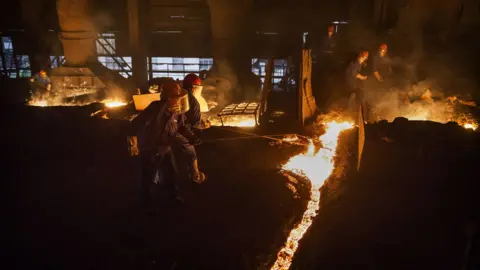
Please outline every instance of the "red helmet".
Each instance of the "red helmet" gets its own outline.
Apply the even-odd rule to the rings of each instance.
[[[180,95],[181,88],[180,87],[177,83],[173,81],[169,81],[162,85],[162,97],[166,99],[177,97]]]
[[[331,26],[328,26],[328,32],[334,32],[334,28],[335,29],[333,25],[329,25]]]
[[[194,85],[202,85],[202,82],[200,78],[196,74],[192,73],[190,73],[184,78],[183,83],[183,87],[186,88],[190,88]]]
[[[379,48],[382,50],[387,50],[388,47],[387,44],[383,43],[381,44],[380,44]]]
[[[369,52],[367,51],[361,51],[359,55],[361,57],[368,57],[369,56]]]

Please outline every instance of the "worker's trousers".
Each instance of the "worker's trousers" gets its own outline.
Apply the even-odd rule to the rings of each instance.
[[[355,88],[349,90],[350,94],[348,104],[348,109],[352,116],[358,116],[358,111],[359,113],[360,106],[362,106],[362,112],[364,116],[364,117],[368,118],[368,105],[366,101],[365,102],[364,90],[360,88]],[[359,117],[355,117],[356,120]]]
[[[154,182],[153,182],[157,172],[159,173],[160,180],[165,186],[166,190],[171,197],[175,197],[178,196],[178,175],[172,150],[170,149],[157,154],[157,151],[141,151],[140,156],[142,171],[140,197],[141,195],[141,201],[144,206],[149,205],[151,202],[150,198]],[[159,196],[156,192],[154,196]]]
[[[179,174],[183,177],[188,177],[192,173],[194,169],[193,164],[196,159],[197,161],[197,156],[195,148],[185,137],[181,136],[177,136],[174,143],[172,144],[172,148],[176,158],[177,158],[178,164],[177,168],[180,170]]]

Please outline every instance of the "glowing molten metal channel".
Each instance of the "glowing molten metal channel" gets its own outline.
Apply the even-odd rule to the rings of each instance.
[[[352,128],[354,124],[347,122],[329,122],[325,124],[326,129],[326,133],[319,138],[323,146],[316,154],[314,144],[310,142],[307,152],[293,157],[283,166],[283,169],[303,176],[307,178],[311,181],[311,192],[310,199],[301,221],[290,233],[287,239],[285,246],[281,249],[277,255],[277,259],[271,269],[276,270],[282,269],[283,270],[289,269],[291,265],[293,257],[298,247],[298,243],[310,226],[319,209],[320,193],[320,188],[326,179],[330,176],[334,169],[334,159],[338,141],[338,136],[343,131]]]

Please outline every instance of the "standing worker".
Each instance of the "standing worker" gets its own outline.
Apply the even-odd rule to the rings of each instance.
[[[336,46],[336,36],[334,35],[335,33],[335,27],[332,25],[330,25],[327,29],[327,36],[324,37],[323,42],[323,53],[326,54],[333,54],[334,50]]]
[[[323,104],[324,105],[331,95],[328,90],[331,90],[329,86],[338,65],[337,60],[335,56],[337,41],[335,33],[335,27],[332,25],[328,26],[326,35],[316,42],[312,50],[312,88],[317,104]]]
[[[200,100],[202,91],[203,90],[202,81],[196,74],[190,73],[184,78],[183,83],[183,88],[187,91],[190,109],[185,113],[187,118],[188,123],[193,131],[196,133],[201,130],[209,127],[202,119],[201,109],[200,102],[205,102],[205,107],[207,105],[204,99]]]
[[[175,165],[173,148],[181,148],[184,156],[192,166],[193,170],[192,175],[192,180],[198,182],[203,182],[206,176],[198,170],[198,164],[195,150],[191,142],[197,140],[186,124],[186,117],[182,110],[182,106],[180,101],[182,97],[181,88],[177,83],[171,81],[164,84],[162,93],[161,100],[152,102],[145,110],[132,120],[131,125],[130,135],[135,136],[143,129],[145,129],[145,143],[140,155],[142,166],[141,198],[144,205],[149,205],[150,190],[154,179],[155,174],[157,170],[165,182],[170,196],[180,203],[184,200],[180,197],[177,184],[178,172]]]
[[[356,104],[355,111],[361,104],[365,110],[364,98],[363,81],[366,81],[368,77],[361,73],[363,65],[367,60],[369,55],[368,51],[363,50],[359,54],[349,65],[346,72],[346,76],[345,80],[351,98],[354,93],[355,95],[355,102]],[[349,109],[354,109],[353,107]]]
[[[373,56],[372,61],[372,71],[374,75],[378,82],[384,82],[390,76],[392,72],[391,63],[391,59],[387,56],[387,52],[388,48],[387,44],[384,43],[379,46],[378,52]]]
[[[49,77],[48,78],[47,73],[45,70],[41,69],[38,73],[34,75],[34,77],[30,79],[31,85],[31,89],[36,96],[42,97],[48,93],[51,89],[51,81]]]

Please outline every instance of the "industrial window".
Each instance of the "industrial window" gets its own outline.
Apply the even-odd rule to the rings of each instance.
[[[126,78],[127,78],[131,75],[132,57],[109,56],[98,56],[98,61],[111,70],[118,71],[120,75]]]
[[[286,73],[287,69],[287,61],[284,59],[275,59],[274,62],[273,83],[279,83],[283,77]],[[261,59],[253,58],[252,61],[252,72],[261,77],[262,83],[264,82],[266,73],[266,66],[268,62],[268,59]]]
[[[13,43],[11,37],[2,37],[1,49],[2,57],[2,63],[1,67],[4,74],[11,78],[16,78],[29,77],[31,76],[30,63],[28,55],[14,55]]]
[[[151,70],[149,67],[148,71],[149,75],[151,74],[150,78],[161,77],[171,77],[174,79],[184,80],[183,79],[186,75],[190,73],[194,73],[198,75],[202,70],[208,70],[212,67],[213,63],[213,58],[194,58],[172,57],[151,57]]]
[[[102,33],[98,38],[96,44],[97,53],[98,57],[98,61],[108,68],[115,71],[119,72],[120,75],[126,78],[132,76],[132,58],[130,57],[120,56],[116,55],[116,41],[114,33]]]
[[[17,78],[17,73],[15,60],[13,52],[13,45],[11,37],[2,37],[2,50],[3,56],[5,60],[5,71],[4,69],[5,74],[11,78]]]
[[[18,65],[19,77],[22,78],[26,77],[30,77],[32,76],[30,66],[29,56],[27,55],[18,55],[17,54],[16,59]]]
[[[56,68],[62,65],[62,64],[64,60],[64,56],[50,56],[50,68]]]
[[[102,33],[97,40],[96,44],[97,54],[100,55],[112,55],[116,54],[116,49],[115,34],[113,33]]]

